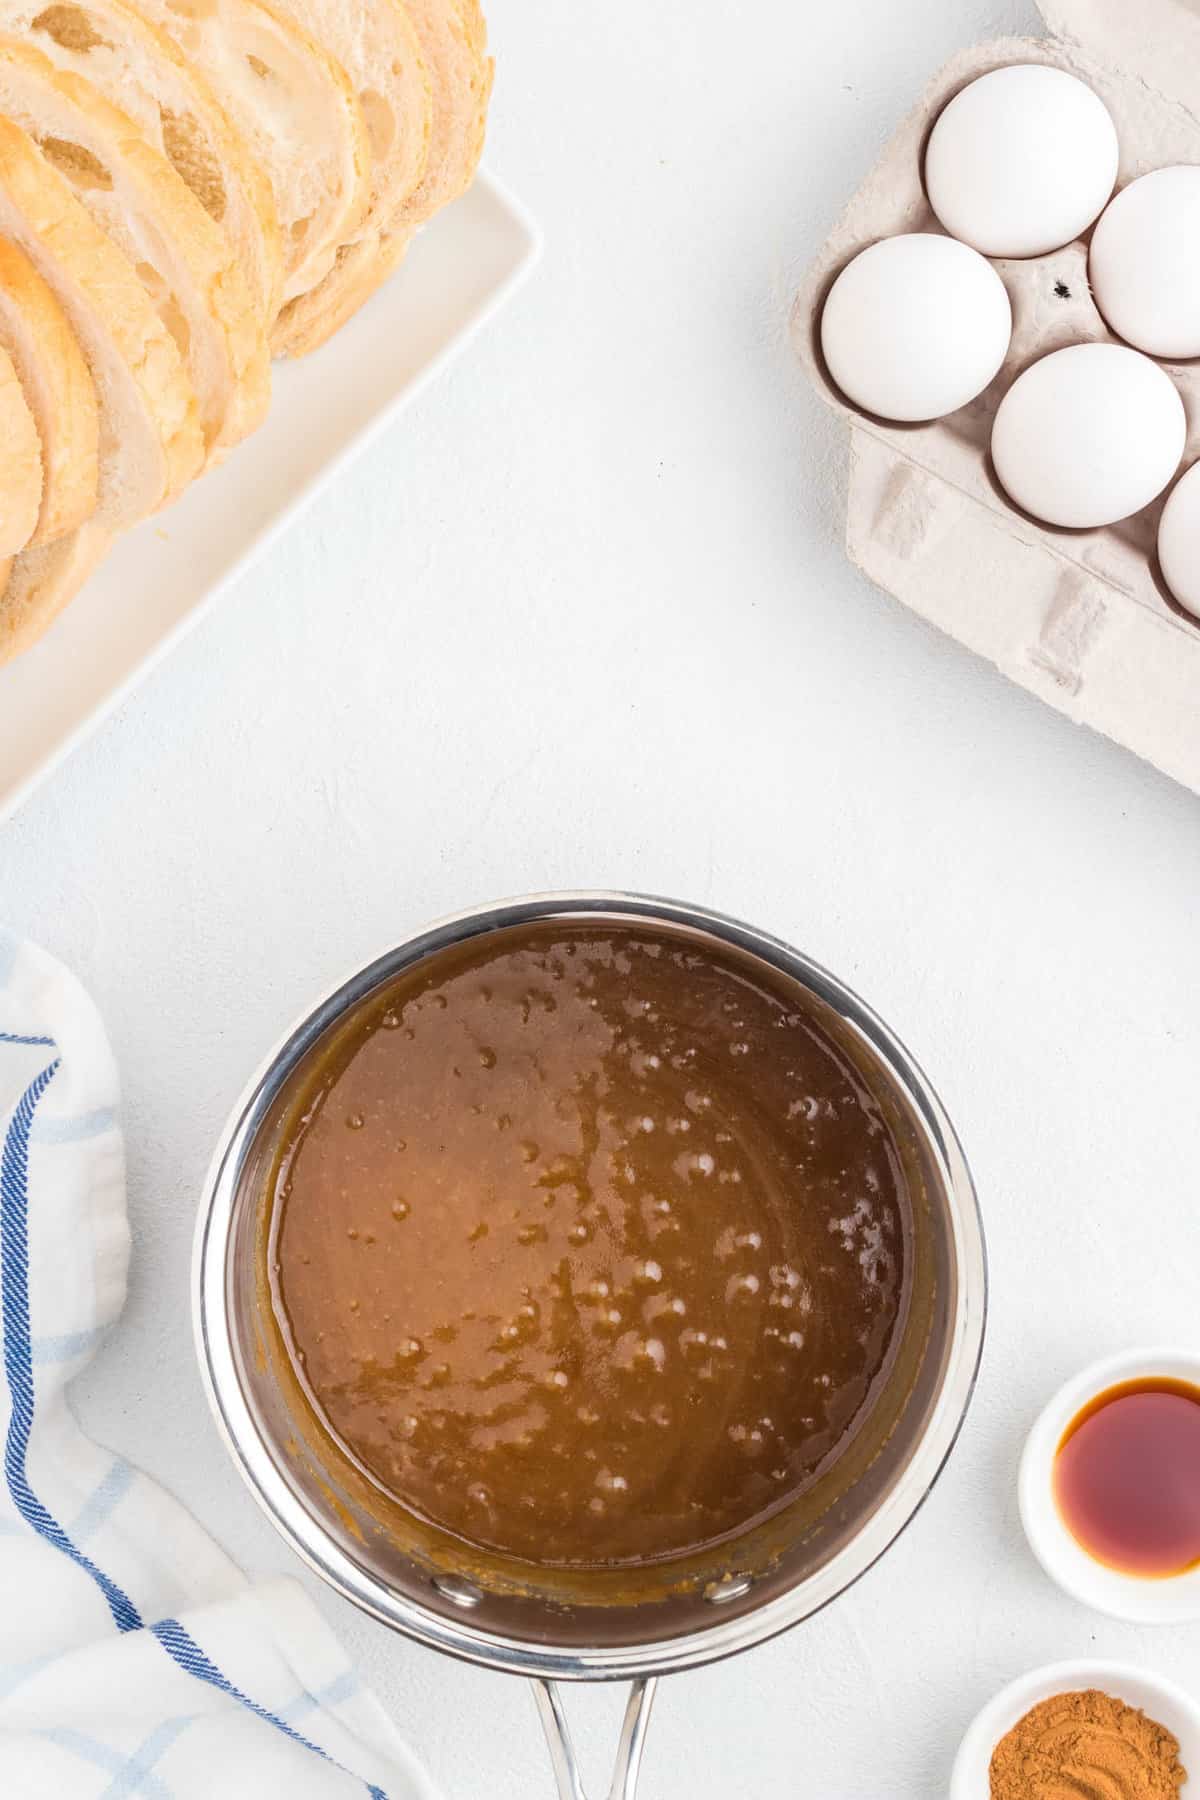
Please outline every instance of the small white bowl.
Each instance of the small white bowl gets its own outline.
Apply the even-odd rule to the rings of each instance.
[[[1097,1561],[1073,1538],[1060,1513],[1053,1493],[1053,1466],[1062,1436],[1076,1415],[1103,1391],[1122,1383],[1153,1376],[1184,1381],[1200,1387],[1200,1352],[1176,1348],[1135,1349],[1095,1363],[1062,1387],[1041,1413],[1027,1440],[1019,1470],[1019,1500],[1022,1522],[1030,1547],[1048,1575],[1070,1596],[1088,1606],[1115,1617],[1143,1624],[1176,1623],[1200,1618],[1200,1568],[1168,1577],[1143,1577],[1124,1574]],[[1195,1774],[1200,1787],[1200,1761]]]
[[[1175,1734],[1180,1746],[1180,1759],[1189,1774],[1180,1791],[1183,1800],[1200,1791],[1200,1706],[1182,1688],[1131,1665],[1095,1659],[1047,1665],[1015,1680],[981,1710],[963,1738],[950,1779],[949,1800],[990,1800],[990,1761],[996,1746],[1032,1707],[1057,1694],[1098,1689],[1142,1711]]]

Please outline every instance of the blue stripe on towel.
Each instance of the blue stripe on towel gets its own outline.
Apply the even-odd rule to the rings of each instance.
[[[168,1619],[151,1626],[151,1631],[179,1666],[198,1679],[205,1681],[236,1700],[260,1718],[273,1725],[289,1738],[329,1762],[335,1760],[318,1745],[298,1732],[276,1713],[262,1706],[232,1684],[209,1658],[181,1624],[176,1620]],[[372,1800],[387,1800],[381,1789],[368,1784],[368,1792]]]
[[[63,1363],[83,1355],[93,1348],[108,1331],[108,1324],[77,1332],[33,1338],[30,1346],[32,1363],[36,1367]]]
[[[154,1766],[182,1733],[193,1721],[191,1717],[175,1717],[163,1721],[149,1734],[138,1748],[115,1773],[99,1800],[120,1800],[124,1797],[139,1794],[150,1796],[163,1791],[163,1782],[152,1773]]]
[[[131,1486],[134,1478],[134,1471],[130,1465],[122,1460],[116,1460],[107,1474],[84,1503],[70,1527],[70,1535],[75,1544],[82,1544],[104,1524]]]
[[[26,1681],[32,1679],[39,1673],[58,1661],[59,1652],[55,1651],[35,1658],[26,1662],[9,1664],[0,1669],[0,1702]]]
[[[30,1084],[13,1112],[0,1157],[0,1293],[3,1299],[4,1330],[3,1361],[12,1404],[4,1452],[5,1477],[14,1505],[26,1524],[83,1568],[99,1586],[119,1631],[136,1630],[142,1622],[124,1591],[80,1551],[34,1493],[27,1476],[26,1458],[34,1416],[34,1388],[30,1334],[28,1282],[28,1152],[30,1131],[37,1105],[61,1064],[56,1057]]]
[[[116,1782],[129,1766],[129,1757],[87,1734],[63,1727],[50,1727],[37,1731],[37,1736],[111,1774]],[[158,1777],[147,1771],[142,1776],[140,1791],[151,1800],[174,1800],[171,1791]],[[136,1791],[127,1787],[115,1788],[111,1782],[106,1792],[127,1793]]]
[[[101,1589],[119,1632],[145,1628],[136,1607],[118,1585],[86,1556],[33,1492],[27,1476],[26,1457],[34,1420],[35,1396],[28,1293],[28,1170],[30,1137],[39,1103],[61,1065],[58,1056],[31,1081],[13,1112],[0,1154],[0,1297],[3,1314],[3,1363],[12,1406],[4,1450],[5,1478],[13,1503],[24,1522],[83,1569]],[[337,1767],[342,1767],[328,1753],[230,1682],[177,1620],[165,1620],[149,1628],[162,1647],[185,1672],[217,1688],[295,1742]],[[70,1732],[45,1732],[45,1736],[84,1755],[93,1755],[92,1741]],[[163,1792],[162,1783],[146,1771],[141,1792],[151,1795]],[[14,1039],[0,1033],[0,1041],[54,1046],[54,1039]],[[371,1800],[388,1800],[382,1789],[364,1782]],[[118,1774],[117,1765],[106,1759],[101,1765]],[[110,1754],[103,1746],[95,1746],[107,1759]]]
[[[334,1680],[316,1693],[304,1691],[293,1701],[279,1709],[280,1716],[290,1723],[319,1708],[333,1708],[343,1704],[361,1691],[361,1683],[355,1671],[348,1667]]]
[[[0,1043],[13,1045],[52,1048],[56,1047],[54,1039],[44,1036],[24,1035],[5,1032],[0,1032]]]
[[[113,1107],[103,1107],[82,1115],[58,1119],[42,1118],[36,1121],[32,1130],[32,1140],[40,1144],[61,1144],[78,1142],[98,1136],[115,1125],[116,1115]]]

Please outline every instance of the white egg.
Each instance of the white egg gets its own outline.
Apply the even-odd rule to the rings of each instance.
[[[937,234],[907,234],[880,241],[859,254],[839,275],[829,293],[821,317],[821,345],[828,371],[839,389],[858,406],[885,419],[906,422],[930,420],[956,410],[978,395],[999,371],[1012,333],[1011,305],[1002,281],[988,262],[968,247]]]
[[[1075,528],[1098,527],[1128,517],[1150,503],[1171,480],[1183,452],[1186,430],[1183,403],[1174,385],[1158,364],[1124,346],[1092,343],[1067,347],[1043,358],[1021,373],[1001,402],[993,427],[990,452],[997,479],[1020,508],[1049,524]]]
[[[1144,352],[1170,358],[1200,357],[1200,167],[1174,166],[1157,170],[1129,184],[1112,201],[1096,225],[1089,254],[1089,278],[1096,304],[1114,333]]]
[[[1177,601],[1188,611],[1200,619],[1200,463],[1193,465],[1178,482],[1168,499],[1161,518],[1158,537],[1158,559],[1164,580]]]
[[[935,214],[950,233],[988,256],[1023,259],[1057,250],[1077,237],[1092,224],[1111,195],[1117,175],[1119,149],[1116,128],[1104,104],[1088,85],[1062,70],[1036,64],[1002,67],[977,79],[952,99],[936,122],[925,153],[925,186]]]

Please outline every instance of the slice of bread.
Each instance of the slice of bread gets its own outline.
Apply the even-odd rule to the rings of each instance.
[[[342,295],[357,293],[364,270],[378,253],[380,230],[415,190],[423,176],[429,152],[432,121],[432,86],[415,27],[401,0],[275,0],[341,61],[354,85],[368,129],[371,153],[371,190],[368,211],[354,238],[341,245],[329,274],[314,287],[291,302],[273,337],[273,348],[282,353],[318,318],[343,316]]]
[[[75,190],[82,204],[131,262],[179,346],[199,404],[202,429],[210,454],[237,442],[260,423],[269,401],[269,361],[264,335],[255,320],[244,276],[227,239],[169,162],[144,138],[128,115],[113,106],[83,76],[56,68],[33,44],[0,33],[0,110],[24,129]]]
[[[370,193],[370,151],[363,113],[345,69],[304,30],[265,0],[136,0],[138,9],[169,35],[209,84],[270,181],[283,236],[284,258],[283,302],[307,291],[329,273],[340,245],[353,238],[365,215]]]
[[[40,512],[31,544],[46,543],[80,525],[93,514],[97,503],[99,423],[95,388],[78,341],[53,293],[21,249],[0,237],[0,343],[12,359],[41,441],[43,484]]]
[[[472,181],[482,153],[495,66],[487,53],[487,27],[478,0],[405,0],[433,80],[435,96],[434,128],[425,176],[391,222],[394,230],[402,232],[420,224],[463,193]]]
[[[204,452],[195,397],[178,349],[131,264],[78,201],[69,185],[19,126],[0,115],[0,232],[22,248],[53,292],[73,328],[92,375],[99,404],[100,448],[98,519],[112,528],[133,523],[178,493],[200,467]]]
[[[494,68],[486,50],[486,25],[476,0],[404,0],[432,83],[433,109],[428,153],[422,177],[391,216],[377,223],[373,231],[341,251],[336,278],[283,310],[272,340],[277,354],[304,355],[319,347],[375,292],[400,263],[418,227],[468,187],[481,157]]]
[[[374,228],[354,243],[340,248],[332,273],[311,292],[284,306],[270,339],[275,356],[298,357],[314,352],[341,328],[376,291],[399,264],[413,233],[401,235]]]
[[[0,29],[34,44],[58,67],[85,76],[111,104],[128,113],[149,143],[165,156],[231,242],[245,274],[257,320],[265,331],[278,310],[283,270],[282,239],[269,180],[199,71],[188,62],[175,42],[123,0],[0,0]]]
[[[111,534],[102,526],[92,521],[49,545],[24,551],[13,559],[6,574],[0,566],[0,666],[29,648],[44,633],[83,586],[111,544]]]
[[[38,431],[12,360],[6,350],[0,349],[0,555],[11,555],[27,545],[37,525],[43,485],[41,447]]]

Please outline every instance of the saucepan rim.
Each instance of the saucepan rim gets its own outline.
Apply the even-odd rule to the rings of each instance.
[[[976,1193],[962,1147],[935,1091],[901,1042],[865,1002],[827,970],[781,940],[716,911],[638,893],[600,890],[535,894],[464,910],[420,929],[331,987],[281,1038],[246,1085],[220,1138],[204,1186],[194,1245],[192,1288],[195,1341],[204,1387],[220,1433],[245,1483],[278,1531],[312,1571],[368,1615],[429,1647],[491,1669],[548,1679],[628,1681],[699,1667],[762,1642],[817,1612],[859,1579],[893,1543],[929,1495],[957,1440],[976,1384],[988,1312],[986,1250]],[[825,1564],[776,1595],[684,1634],[595,1649],[513,1639],[472,1622],[469,1591],[461,1618],[422,1603],[388,1584],[338,1544],[297,1495],[258,1426],[237,1372],[229,1303],[229,1260],[239,1181],[255,1136],[292,1071],[329,1025],[400,970],[456,942],[513,925],[574,915],[616,915],[688,927],[755,955],[805,985],[863,1037],[898,1086],[941,1178],[953,1233],[957,1289],[942,1385],[905,1469],[877,1508]]]

